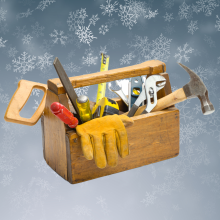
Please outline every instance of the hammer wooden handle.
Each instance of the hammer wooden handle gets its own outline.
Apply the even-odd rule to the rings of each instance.
[[[21,124],[32,126],[32,125],[36,124],[43,112],[45,105],[46,95],[47,89],[47,85],[40,83],[33,82],[25,80],[20,80],[18,84],[18,87],[11,99],[9,103],[4,117],[5,121]],[[20,112],[25,105],[32,92],[32,89],[40,89],[44,91],[44,95],[40,104],[39,105],[37,109],[31,118],[24,118],[19,115]]]
[[[162,98],[157,101],[157,106],[156,104],[155,108],[150,112],[159,111],[173,105],[183,101],[187,99],[187,98],[184,92],[183,88],[181,88],[177,90]],[[146,107],[146,105],[139,107],[134,116],[139,115],[143,112]],[[127,116],[127,113],[126,114]]]

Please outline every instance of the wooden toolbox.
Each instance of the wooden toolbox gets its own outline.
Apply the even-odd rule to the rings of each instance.
[[[59,78],[48,80],[47,87],[43,86],[46,94],[45,102],[38,108],[44,108],[41,118],[43,147],[44,158],[49,166],[62,177],[69,182],[73,184],[78,183],[108,175],[139,167],[164,160],[175,157],[179,154],[179,110],[173,106],[164,110],[136,116],[132,117],[134,121],[133,126],[127,127],[127,131],[130,154],[124,158],[118,157],[118,165],[115,167],[106,166],[103,170],[97,167],[94,160],[87,160],[84,156],[81,148],[80,137],[76,134],[75,130],[68,127],[64,123],[51,113],[50,106],[53,102],[60,102],[68,109],[73,112],[73,107],[70,102],[63,86]],[[172,92],[168,74],[166,72],[166,64],[157,60],[153,60],[132,66],[80,76],[70,77],[70,80],[74,88],[82,87],[96,84],[104,82],[108,82],[142,75],[160,74],[166,78],[166,84],[164,88],[158,92],[158,100]],[[127,107],[120,98],[113,98],[119,105],[120,111],[124,112],[128,111]],[[19,116],[19,120],[9,119],[11,117],[5,117],[5,120],[18,123],[31,125],[26,121],[30,119],[24,119]],[[37,83],[37,86],[33,84],[30,88],[41,88],[42,84]],[[26,102],[19,106],[19,112]],[[35,122],[40,115],[35,115]],[[90,101],[91,107],[96,103]],[[13,102],[13,97],[9,104]],[[16,112],[12,112],[11,116]]]

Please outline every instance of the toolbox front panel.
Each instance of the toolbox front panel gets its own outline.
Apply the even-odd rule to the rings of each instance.
[[[142,115],[133,117],[134,121],[134,125],[130,127],[126,128],[128,136],[128,138],[130,153],[127,157],[121,158],[118,154],[118,165],[115,167],[111,167],[107,165],[103,170],[97,167],[94,160],[87,160],[84,156],[81,147],[80,142],[80,138],[75,132],[69,133],[70,160],[72,176],[72,183],[78,183],[89,180],[108,175],[139,167],[171,158],[177,156],[179,153],[179,111],[176,107],[171,107],[171,108],[161,111],[153,113],[149,113],[148,115]]]

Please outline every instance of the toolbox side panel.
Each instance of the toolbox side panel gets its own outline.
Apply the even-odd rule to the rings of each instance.
[[[118,155],[118,165],[115,167],[111,167],[107,165],[105,169],[101,169],[97,167],[94,160],[87,160],[84,156],[81,147],[80,142],[80,138],[75,132],[69,133],[70,145],[71,163],[72,175],[72,179],[73,183],[78,183],[89,180],[112,174],[135,168],[139,167],[164,160],[177,156],[179,153],[179,110],[174,107],[161,111],[133,117],[134,121],[134,125],[130,127],[126,128],[127,132],[130,151],[130,153],[126,158],[122,158]]]
[[[46,102],[44,112],[44,135],[45,143],[44,156],[47,163],[54,171],[62,177],[67,180],[67,159],[66,144],[65,135],[66,131],[65,128],[64,123],[60,120],[54,115],[52,113],[50,110],[50,105],[54,102],[59,102],[59,99],[57,95],[52,92],[48,89],[47,92]]]

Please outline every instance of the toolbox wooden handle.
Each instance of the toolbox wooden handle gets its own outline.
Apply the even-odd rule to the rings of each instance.
[[[31,126],[36,124],[43,112],[45,105],[46,96],[47,90],[47,85],[35,82],[33,82],[25,80],[20,80],[18,84],[18,87],[11,99],[6,110],[4,118],[6,121],[21,124],[27,125]],[[40,104],[39,105],[37,109],[31,118],[24,118],[19,115],[20,112],[25,105],[32,92],[32,89],[38,89],[43,90],[44,94]]]
[[[162,73],[166,71],[166,65],[164,62],[157,60],[151,60],[135,65],[121,68],[117,69],[115,69],[84,75],[77,76],[73,77],[69,77],[70,80],[73,87],[75,88],[87,86],[101,83],[115,81],[113,80],[118,80],[132,77],[144,75],[149,75]],[[48,88],[52,91],[57,95],[66,93],[66,92],[59,78],[54,78],[56,79],[52,79],[48,80]]]

